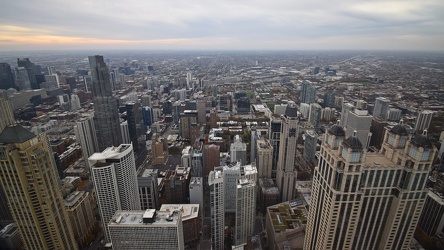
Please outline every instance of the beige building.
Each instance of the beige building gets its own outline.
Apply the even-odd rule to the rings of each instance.
[[[167,161],[169,156],[167,140],[166,139],[162,137],[157,137],[159,136],[155,133],[152,137],[152,163],[153,165],[160,164],[165,164]]]
[[[0,135],[0,181],[6,196],[12,216],[19,230],[23,242],[26,249],[77,249],[77,247],[69,218],[64,206],[61,190],[60,181],[57,177],[55,162],[46,135],[42,134],[37,136],[19,125],[6,127]]]
[[[92,231],[97,224],[97,222],[94,216],[93,211],[95,206],[95,202],[91,193],[83,191],[75,191],[69,195],[64,199],[66,209],[72,225],[74,236],[78,243],[80,247],[84,246],[85,242]]]
[[[258,171],[258,177],[261,178],[268,178],[266,179],[272,178],[272,170],[273,152],[273,148],[271,144],[268,140],[257,140],[256,145],[256,151],[257,149],[256,158],[256,164]]]
[[[308,250],[323,249],[407,249],[412,238],[422,210],[427,193],[425,186],[436,153],[436,149],[428,139],[426,133],[414,137],[408,133],[401,123],[390,129],[386,129],[381,151],[377,153],[368,153],[355,133],[346,139],[344,129],[336,124],[325,134],[321,147],[319,163],[314,172],[313,187],[305,240],[304,249]]]
[[[162,212],[169,212],[180,211],[183,225],[183,231],[184,243],[185,245],[190,244],[198,243],[200,239],[201,224],[201,220],[200,209],[199,204],[163,204],[159,211]]]

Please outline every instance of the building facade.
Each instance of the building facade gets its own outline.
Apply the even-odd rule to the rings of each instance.
[[[256,143],[256,166],[258,170],[258,177],[261,178],[272,178],[273,153],[273,148],[269,140],[257,140]]]
[[[236,193],[236,210],[235,219],[234,242],[236,246],[238,246],[243,244],[247,244],[249,237],[253,236],[254,230],[256,210],[256,182],[253,180],[245,178],[241,178],[237,180]]]

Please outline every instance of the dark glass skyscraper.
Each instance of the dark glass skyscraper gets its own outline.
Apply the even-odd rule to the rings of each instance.
[[[30,58],[17,58],[17,63],[18,67],[23,67],[25,68],[29,78],[30,84],[32,89],[39,89],[36,78],[36,73],[34,63],[33,63],[28,59]]]
[[[14,88],[14,80],[12,72],[9,64],[5,63],[0,63],[0,89],[5,89]]]
[[[117,99],[112,94],[109,70],[104,61],[103,56],[96,55],[94,56],[89,56],[89,61],[91,69],[92,83],[92,90],[94,106],[94,123],[96,128],[97,138],[99,149],[100,152],[111,146],[119,146],[122,142],[122,137],[120,127],[118,107]]]

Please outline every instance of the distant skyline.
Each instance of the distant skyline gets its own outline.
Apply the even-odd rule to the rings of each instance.
[[[152,0],[148,1],[138,0],[117,1],[93,0],[64,1],[56,0],[44,0],[40,1],[3,1],[0,10],[0,51],[29,50],[135,49],[156,50],[348,50],[409,50],[444,51],[444,0],[404,0],[400,1],[372,0],[355,1],[351,0],[324,1],[320,0],[303,1],[277,0],[273,1],[255,0],[236,1],[232,0],[218,1],[210,0],[206,1],[190,0],[184,1],[172,0],[166,1]]]

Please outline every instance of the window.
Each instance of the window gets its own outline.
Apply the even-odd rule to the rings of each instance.
[[[350,162],[359,162],[361,157],[361,153],[359,152],[352,152],[350,158]]]
[[[394,144],[395,136],[391,134],[389,134],[388,141],[387,142],[391,145],[393,146]]]
[[[414,158],[416,157],[417,149],[415,147],[410,147],[409,152],[409,157],[410,155],[413,159]]]
[[[422,153],[421,161],[428,161],[430,157],[430,151],[428,150],[424,150],[423,155]]]

